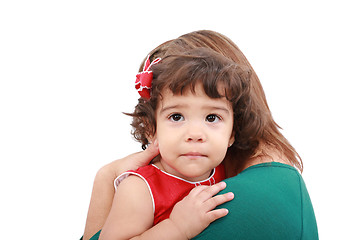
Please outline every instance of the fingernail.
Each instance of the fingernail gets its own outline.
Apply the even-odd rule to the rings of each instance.
[[[228,195],[230,199],[233,199],[234,197],[234,193],[230,192],[229,191]]]

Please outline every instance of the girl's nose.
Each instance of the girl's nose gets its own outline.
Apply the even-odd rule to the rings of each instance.
[[[187,138],[187,142],[203,142],[204,141],[203,137],[199,136],[190,136]]]
[[[189,128],[187,132],[186,139],[187,142],[204,142],[206,139],[203,129],[199,126],[193,126]]]

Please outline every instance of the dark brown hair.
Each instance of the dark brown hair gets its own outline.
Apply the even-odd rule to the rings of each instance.
[[[280,128],[272,118],[261,83],[253,69],[239,48],[229,39],[223,35],[216,32],[203,30],[186,34],[176,39],[163,43],[150,53],[150,61],[158,57],[163,58],[159,64],[153,65],[151,69],[154,75],[150,101],[140,98],[134,112],[128,115],[133,116],[133,136],[142,143],[144,149],[148,143],[148,138],[156,133],[156,125],[155,112],[159,98],[161,98],[161,92],[164,88],[168,88],[175,94],[179,94],[189,89],[193,91],[196,83],[200,82],[206,94],[212,98],[226,97],[232,104],[234,115],[234,129],[235,142],[229,149],[224,161],[227,171],[234,175],[242,168],[242,164],[253,156],[259,154],[259,144],[261,143],[276,149],[297,168],[302,172],[302,162],[299,155],[279,130]],[[141,70],[144,63],[140,66]]]

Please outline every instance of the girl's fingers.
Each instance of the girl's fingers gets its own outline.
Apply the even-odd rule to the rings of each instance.
[[[215,210],[208,212],[207,215],[206,215],[210,223],[218,219],[227,215],[229,211],[226,209],[215,209]]]
[[[210,187],[205,185],[204,185],[201,185],[197,186],[190,191],[188,195],[189,196],[197,196],[208,188]]]
[[[215,196],[209,199],[205,202],[206,206],[206,209],[210,210],[206,213],[206,218],[207,216],[208,220],[210,223],[214,221],[227,215],[229,211],[228,210],[223,208],[219,209],[213,209],[220,205],[226,202],[230,201],[234,198],[234,194],[232,192],[228,192],[230,193],[227,193]]]
[[[226,188],[226,183],[224,182],[219,182],[219,183],[209,186],[205,185],[201,185],[196,187],[192,189],[188,195],[188,197],[195,197],[200,200],[204,202],[209,199],[213,196],[220,192],[222,190]]]
[[[220,182],[216,184],[211,186],[204,186],[204,188],[199,190],[202,190],[198,192],[199,198],[205,201],[218,193],[222,190],[226,188],[226,183],[224,182]]]
[[[226,202],[230,201],[234,198],[234,194],[232,192],[228,192],[228,193],[223,194],[212,197],[207,200],[206,199],[205,205],[206,203],[206,208],[210,210],[213,209],[218,206]]]

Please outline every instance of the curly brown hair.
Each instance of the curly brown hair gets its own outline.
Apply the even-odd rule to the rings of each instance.
[[[259,142],[275,148],[282,154],[297,168],[302,172],[302,162],[299,155],[279,130],[280,128],[274,121],[270,112],[262,86],[255,72],[239,48],[229,39],[223,35],[216,32],[203,30],[186,34],[176,39],[163,43],[150,53],[150,60],[161,57],[161,62],[151,67],[153,78],[150,100],[140,98],[134,112],[128,115],[133,117],[132,127],[134,138],[140,142],[144,150],[156,131],[156,124],[155,111],[163,89],[168,88],[175,94],[181,94],[185,91],[190,90],[194,92],[195,85],[200,82],[206,94],[211,98],[219,98],[224,97],[232,104],[234,115],[233,133],[236,141],[228,150],[224,161],[227,171],[232,173],[228,176],[235,175],[241,168],[243,162],[258,153]],[[144,67],[142,62],[140,69]]]

